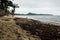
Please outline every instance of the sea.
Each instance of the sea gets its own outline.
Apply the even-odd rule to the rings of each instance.
[[[20,17],[25,18],[32,19],[40,21],[49,23],[53,24],[60,25],[60,16],[55,15],[53,16],[48,16],[44,15],[46,16],[42,15],[15,15],[15,17]]]

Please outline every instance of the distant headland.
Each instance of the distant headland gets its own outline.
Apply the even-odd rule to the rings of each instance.
[[[13,14],[16,15],[38,15],[49,16],[53,16],[53,14],[43,14],[39,13],[41,14],[33,13],[30,12],[26,14]]]

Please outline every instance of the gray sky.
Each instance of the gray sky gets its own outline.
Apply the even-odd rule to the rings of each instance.
[[[16,8],[16,13],[24,13],[25,14],[29,12],[36,13],[40,14],[38,13],[49,14],[60,15],[60,0],[14,0],[14,3],[18,4],[20,7],[21,8]]]

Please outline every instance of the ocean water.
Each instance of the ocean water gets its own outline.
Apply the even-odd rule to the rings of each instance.
[[[15,15],[15,17],[21,17],[25,18],[32,19],[44,22],[53,23],[51,24],[56,24],[60,25],[60,16],[48,16],[36,15]]]

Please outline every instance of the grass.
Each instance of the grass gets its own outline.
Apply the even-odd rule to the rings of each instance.
[[[15,24],[17,23],[13,20],[14,18],[9,17],[11,18],[8,17],[0,17],[0,40],[34,40],[38,39],[38,37],[34,38],[31,34],[30,36],[31,33],[27,33],[29,32],[27,31],[22,28],[21,27],[21,26]]]
[[[0,17],[0,39],[3,40],[55,40],[60,39],[60,25],[56,25],[48,23],[46,23],[39,21],[31,19],[21,18],[14,17],[10,16],[3,16],[5,17]]]

